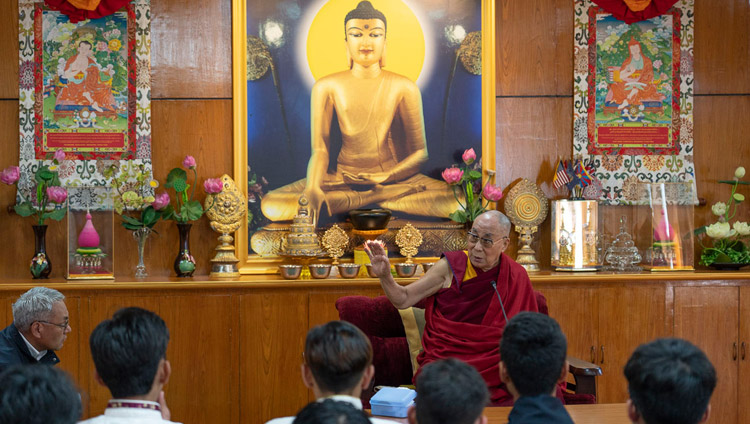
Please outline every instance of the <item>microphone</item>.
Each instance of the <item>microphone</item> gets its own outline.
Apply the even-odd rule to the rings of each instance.
[[[506,323],[507,325],[508,320],[501,297],[497,288],[497,285],[495,281],[492,281],[491,284],[496,293],[501,306],[501,309]]]

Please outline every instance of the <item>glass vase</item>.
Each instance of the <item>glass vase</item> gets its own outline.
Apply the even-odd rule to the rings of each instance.
[[[179,250],[174,262],[174,269],[178,277],[192,277],[195,270],[195,261],[190,252],[189,242],[190,238],[190,231],[193,224],[187,223],[177,223],[179,235]]]
[[[148,276],[144,262],[144,251],[146,242],[148,238],[152,231],[152,229],[148,227],[143,227],[133,232],[133,238],[137,241],[138,257],[138,263],[135,268],[135,278],[145,278]]]
[[[30,264],[30,269],[33,279],[47,279],[51,271],[51,263],[46,253],[46,235],[47,225],[32,225],[35,238],[35,252]]]

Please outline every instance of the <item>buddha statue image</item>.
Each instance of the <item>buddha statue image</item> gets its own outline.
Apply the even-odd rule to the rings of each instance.
[[[263,214],[272,221],[289,221],[295,216],[301,194],[307,197],[313,221],[317,221],[323,205],[329,216],[368,206],[374,206],[419,216],[446,217],[459,207],[451,188],[445,182],[420,174],[420,168],[428,159],[421,93],[416,84],[405,76],[385,70],[387,43],[387,21],[385,15],[368,1],[361,1],[354,10],[349,11],[344,18],[345,44],[349,65],[348,69],[321,77],[313,86],[311,96],[311,154],[305,178],[271,191],[263,197],[261,207]],[[331,158],[331,131],[335,115],[341,134],[341,147],[337,157]]]

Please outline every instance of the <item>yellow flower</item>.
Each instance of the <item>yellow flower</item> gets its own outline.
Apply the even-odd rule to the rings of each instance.
[[[114,40],[110,40],[108,44],[109,49],[113,51],[118,51],[122,46],[122,44],[119,39],[112,39]]]
[[[149,183],[150,187],[155,188],[157,188],[159,186],[159,182],[156,180],[151,180]]]

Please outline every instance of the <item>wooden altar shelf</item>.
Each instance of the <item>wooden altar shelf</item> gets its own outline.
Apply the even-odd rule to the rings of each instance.
[[[0,279],[0,314],[8,324],[12,321],[11,304],[26,289],[39,285],[56,288],[65,294],[73,330],[59,353],[62,368],[69,372],[83,392],[85,417],[101,414],[109,397],[107,390],[95,384],[87,337],[98,323],[123,306],[139,306],[158,312],[165,320],[172,334],[167,355],[174,373],[165,391],[175,422],[260,423],[274,417],[293,414],[314,397],[302,384],[298,370],[307,329],[338,317],[333,303],[341,296],[356,294],[374,297],[383,293],[376,279],[284,280],[277,276],[248,276],[236,281],[214,281],[199,277],[189,279],[155,278],[135,282],[132,278],[98,282],[87,281]],[[716,367],[720,380],[711,404],[715,422],[730,423],[750,422],[750,405],[738,400],[750,397],[750,390],[742,383],[750,378],[750,272],[698,272],[621,274],[542,272],[531,276],[533,286],[547,297],[551,317],[557,319],[568,338],[570,355],[597,363],[604,371],[597,384],[599,403],[621,403],[627,399],[626,383],[621,370],[634,348],[657,337],[674,336],[689,339],[705,351]],[[402,284],[412,283],[413,279],[397,279]]]

